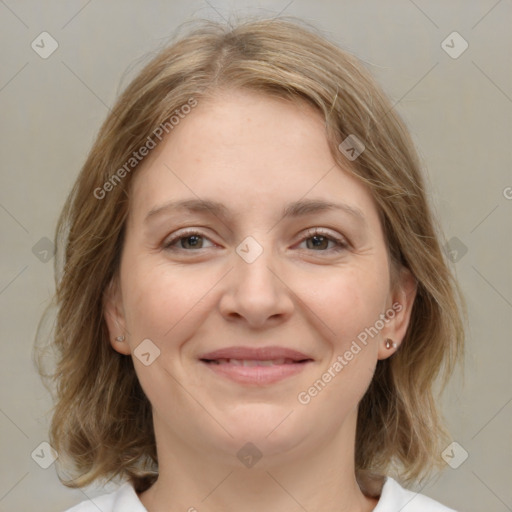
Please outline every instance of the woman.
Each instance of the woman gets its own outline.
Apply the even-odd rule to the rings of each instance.
[[[60,357],[53,379],[57,386],[50,440],[68,477],[63,484],[78,488],[102,480],[118,479],[119,490],[70,510],[126,511],[215,510],[430,512],[453,510],[401,486],[424,480],[441,462],[441,452],[449,442],[432,392],[438,376],[445,384],[463,350],[460,296],[441,251],[416,152],[403,122],[360,62],[309,27],[295,21],[274,19],[245,22],[229,29],[208,21],[160,52],[127,87],[103,125],[59,220],[56,237],[64,243],[63,270],[56,285],[58,313],[54,343]]]

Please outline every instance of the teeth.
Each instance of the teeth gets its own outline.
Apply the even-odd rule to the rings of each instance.
[[[278,364],[284,364],[284,360],[270,360],[266,361],[254,361],[256,362],[258,366],[270,366]]]
[[[231,364],[235,366],[244,366],[248,367],[261,366],[269,366],[287,364],[291,364],[295,362],[294,360],[285,358],[281,358],[272,360],[243,360],[222,358],[214,361],[217,364]]]

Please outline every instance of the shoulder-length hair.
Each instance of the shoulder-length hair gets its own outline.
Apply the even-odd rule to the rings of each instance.
[[[404,482],[422,479],[441,464],[440,454],[448,438],[436,400],[464,349],[464,302],[440,246],[441,233],[428,203],[419,159],[405,124],[362,63],[307,24],[291,18],[245,20],[232,27],[206,20],[158,52],[121,94],[101,128],[62,211],[56,230],[56,320],[51,345],[58,356],[54,371],[45,375],[39,355],[37,361],[42,377],[54,385],[55,400],[49,438],[70,478],[60,480],[69,487],[83,487],[98,479],[127,478],[139,492],[148,488],[158,477],[158,464],[150,403],[140,387],[131,358],[113,351],[104,317],[103,300],[107,287],[117,276],[129,203],[130,184],[138,166],[133,154],[160,141],[162,125],[170,135],[178,115],[222,89],[245,89],[300,103],[306,101],[323,116],[330,150],[336,162],[367,186],[377,205],[393,267],[407,267],[417,281],[417,292],[408,329],[398,352],[389,359],[378,361],[374,378],[359,405],[356,438],[355,468],[359,481],[371,474],[383,474],[393,469]],[[338,147],[351,134],[364,143],[365,150],[351,163]]]

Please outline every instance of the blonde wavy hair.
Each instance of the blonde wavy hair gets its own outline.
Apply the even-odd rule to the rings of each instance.
[[[99,200],[97,192],[140,147],[155,139],[155,130],[193,97],[199,102],[226,88],[244,89],[311,105],[324,117],[328,142],[335,161],[359,179],[371,193],[377,205],[394,268],[408,267],[417,281],[417,292],[408,329],[399,350],[393,357],[378,362],[374,378],[359,405],[355,458],[356,476],[364,489],[364,478],[393,471],[405,483],[420,480],[442,465],[440,453],[449,440],[436,400],[463,354],[465,306],[460,291],[440,248],[441,232],[428,203],[420,162],[405,124],[360,60],[340,48],[312,26],[298,19],[284,17],[275,19],[249,19],[232,26],[204,20],[160,50],[124,90],[102,126],[61,213],[56,230],[56,292],[52,306],[56,308],[55,324],[47,347],[39,346],[40,326],[36,338],[36,363],[44,382],[54,395],[49,441],[59,454],[59,467],[69,473],[69,479],[58,473],[63,485],[80,488],[100,479],[127,478],[139,493],[149,488],[158,476],[158,463],[150,404],[138,381],[131,358],[114,351],[110,343],[103,310],[105,291],[117,276],[130,197],[130,185],[137,167],[123,177]],[[350,134],[364,142],[365,150],[351,164],[337,147]],[[50,347],[55,359],[53,371],[45,373],[43,353]]]

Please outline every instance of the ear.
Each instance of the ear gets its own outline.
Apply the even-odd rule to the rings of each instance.
[[[131,352],[127,339],[128,335],[126,325],[122,300],[122,296],[118,277],[114,277],[109,284],[106,289],[103,296],[103,308],[104,316],[109,332],[109,340],[113,348],[118,352],[128,356]]]
[[[410,321],[412,309],[416,295],[417,289],[417,281],[409,269],[402,267],[398,273],[397,280],[391,290],[388,301],[388,306],[385,313],[388,320],[381,332],[381,337],[379,341],[378,358],[379,360],[388,358],[396,352],[404,338]],[[387,349],[385,341],[389,338],[397,345]]]

